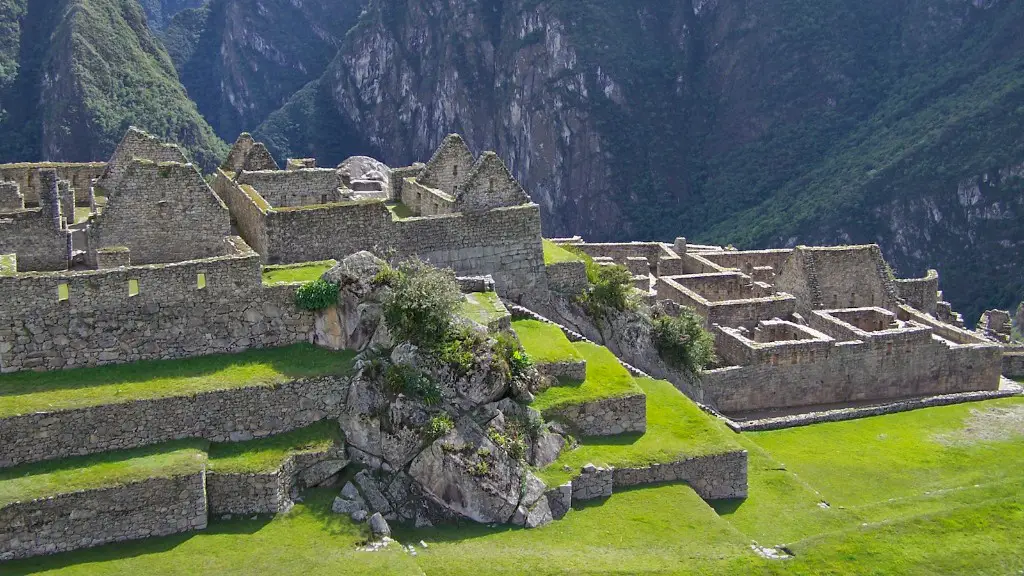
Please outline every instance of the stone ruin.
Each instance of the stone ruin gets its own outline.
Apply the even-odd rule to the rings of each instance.
[[[375,345],[389,339],[373,310],[378,295],[367,280],[377,262],[370,254],[417,257],[462,276],[486,277],[471,291],[494,290],[519,313],[553,319],[567,332],[604,344],[638,373],[667,379],[705,408],[738,420],[770,413],[802,413],[844,405],[893,403],[918,398],[961,399],[1015,393],[1000,376],[1024,375],[1024,350],[1008,341],[1007,313],[987,312],[978,331],[969,331],[941,295],[937,271],[912,279],[895,278],[876,245],[741,251],[686,242],[588,243],[577,237],[555,240],[599,263],[625,266],[642,298],[667,314],[691,308],[714,336],[719,363],[698,375],[683,374],[662,362],[651,344],[650,327],[628,313],[598,321],[587,316],[574,299],[589,286],[583,260],[544,264],[539,209],[494,152],[475,155],[458,135],[447,136],[427,163],[393,168],[367,157],[352,157],[335,168],[317,168],[315,159],[287,159],[283,171],[263,144],[243,133],[210,184],[179,149],[132,127],[107,162],[0,165],[0,349],[0,371],[53,370],[152,359],[182,358],[307,342],[360,351],[360,365],[354,378],[295,382],[269,392],[228,391],[229,400],[204,406],[169,401],[138,411],[129,405],[116,417],[134,430],[130,438],[105,429],[102,410],[0,419],[0,467],[193,437],[228,442],[292,430],[325,418],[337,419],[346,434],[347,446],[264,481],[273,498],[251,496],[266,489],[237,488],[239,479],[192,478],[187,486],[211,488],[191,498],[189,513],[175,525],[201,529],[210,510],[285,510],[292,486],[315,485],[353,461],[363,467],[335,502],[335,510],[373,521],[399,520],[421,525],[453,518],[536,526],[561,517],[572,500],[607,496],[615,486],[684,479],[708,500],[746,495],[746,453],[647,469],[613,470],[588,466],[569,484],[548,488],[491,436],[526,425],[542,432],[527,445],[525,462],[538,467],[554,460],[567,442],[565,433],[522,404],[529,391],[484,369],[465,375],[446,374],[414,348],[398,342],[388,357],[373,359]],[[342,305],[328,315],[298,309],[292,285],[263,285],[263,265],[342,259],[327,276],[342,285]],[[443,386],[443,409],[452,416],[452,428],[436,439],[415,434],[439,409],[387,394],[373,372],[374,362],[423,367]],[[596,434],[645,430],[642,395],[602,408]],[[169,531],[148,524],[136,531],[106,534],[113,541]],[[76,545],[38,541],[17,554],[43,553]],[[579,373],[581,366],[547,366],[558,373]],[[165,486],[150,493],[156,503],[167,493]],[[157,422],[182,422],[170,432]],[[70,439],[41,444],[39,437]],[[481,343],[479,358],[492,353]]]

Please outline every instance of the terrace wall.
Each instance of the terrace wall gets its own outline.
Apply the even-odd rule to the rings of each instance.
[[[335,450],[288,455],[277,470],[259,473],[231,473],[209,472],[206,477],[206,488],[210,514],[274,514],[287,511],[293,506],[292,494],[295,490],[307,487],[301,485],[300,472],[328,458]]]
[[[671,463],[657,464],[640,468],[614,468],[614,487],[619,488],[658,483],[682,481],[686,481],[703,500],[746,498],[748,493],[748,452],[744,450],[690,458]]]
[[[195,395],[133,401],[76,409],[20,415],[0,419],[0,445],[5,446],[0,456],[0,469],[25,463],[139,447],[179,439],[200,438],[215,442],[242,441],[286,432],[307,426],[328,417],[338,417],[350,381],[337,375],[296,380],[272,386],[255,386],[200,393]]]
[[[581,261],[573,262],[558,262],[546,265],[545,270],[549,289],[558,292],[571,295],[580,295],[589,287],[585,263]]]
[[[625,397],[600,400],[553,410],[550,414],[574,426],[583,436],[608,436],[631,432],[646,432],[646,395],[639,394]]]
[[[0,277],[0,290],[6,297],[0,301],[0,369],[5,372],[27,369],[57,369],[154,359],[181,358],[306,342],[314,325],[313,313],[295,308],[293,286],[263,287],[258,256],[237,240],[235,255],[173,264],[138,266],[105,270],[44,273],[23,273]],[[68,299],[60,300],[61,285],[66,286]],[[205,275],[205,287],[199,288],[199,274]],[[139,293],[130,295],[133,286]]]
[[[168,478],[156,478],[114,487],[68,493],[26,502],[17,502],[0,508],[0,561],[68,551],[115,542],[165,535],[206,528],[207,514],[204,474],[200,471],[194,474]]]

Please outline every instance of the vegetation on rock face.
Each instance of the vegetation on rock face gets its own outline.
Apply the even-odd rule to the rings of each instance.
[[[597,319],[603,318],[606,314],[612,311],[624,311],[634,307],[631,301],[631,294],[634,290],[632,275],[624,266],[613,264],[598,264],[588,259],[586,263],[588,280],[590,284],[589,288],[578,298],[592,318]]]
[[[417,259],[409,259],[394,267],[386,266],[378,275],[374,282],[391,288],[385,294],[383,303],[384,319],[389,330],[397,341],[408,341],[420,347],[433,348],[444,342],[451,329],[454,316],[463,299],[453,272],[433,267]]]
[[[661,358],[673,367],[682,369],[691,374],[698,374],[706,367],[714,363],[716,359],[714,349],[715,343],[713,335],[704,328],[702,319],[689,308],[681,307],[677,316],[673,316],[655,307],[652,314],[652,338]]]
[[[295,303],[299,308],[313,311],[326,309],[336,305],[338,301],[339,287],[338,285],[322,278],[318,278],[301,286],[296,289],[295,298]]]

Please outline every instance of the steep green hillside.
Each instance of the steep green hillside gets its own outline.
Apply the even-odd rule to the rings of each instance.
[[[164,49],[147,28],[142,8],[133,0],[33,0],[22,13],[9,10],[2,25],[23,30],[17,45],[16,76],[0,87],[0,101],[6,110],[0,125],[5,137],[0,143],[0,161],[49,159],[76,161],[106,159],[129,125],[136,125],[167,139],[183,144],[197,162],[205,167],[215,166],[226,151],[225,144],[216,137],[188,98]],[[3,69],[7,75],[10,50],[4,50]]]
[[[140,5],[142,6],[146,14],[148,23],[151,29],[156,30],[162,29],[168,25],[173,17],[178,13],[184,10],[197,8],[204,4],[204,0],[139,0]]]

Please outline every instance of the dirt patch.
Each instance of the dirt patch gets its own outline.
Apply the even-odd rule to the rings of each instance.
[[[952,446],[961,446],[974,444],[980,442],[1007,441],[1024,436],[1024,404],[1005,407],[992,407],[984,409],[971,409],[962,429],[937,435],[933,438],[942,444]]]

